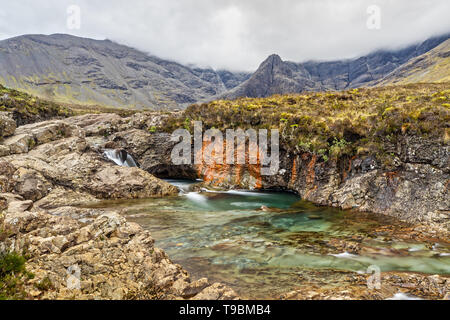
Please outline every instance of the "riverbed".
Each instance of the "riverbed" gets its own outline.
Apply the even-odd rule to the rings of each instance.
[[[382,272],[393,271],[415,272],[429,274],[450,275],[450,248],[448,244],[409,238],[406,232],[408,226],[389,218],[317,206],[302,200],[293,193],[236,190],[228,191],[190,191],[194,181],[167,180],[181,189],[179,196],[155,199],[103,202],[95,206],[121,209],[128,220],[139,224],[150,231],[156,242],[156,246],[165,250],[173,261],[181,265],[195,277],[204,277],[227,284],[237,291],[242,297],[252,299],[274,299],[303,285],[317,285],[335,283],[338,289],[340,279],[354,273],[365,274],[377,269]]]

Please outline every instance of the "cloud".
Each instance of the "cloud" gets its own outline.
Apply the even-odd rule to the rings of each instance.
[[[42,0],[38,2],[33,0],[13,1],[1,0],[0,13],[0,35],[2,39],[23,34],[38,33],[66,33],[99,39],[107,38],[164,58],[178,61],[182,63],[221,68],[252,71],[270,54],[277,53],[284,59],[298,62],[313,59],[325,60],[355,57],[380,48],[399,48],[435,35],[450,31],[450,0],[277,0],[126,0],[101,1],[97,0]],[[67,9],[68,5],[78,5],[81,10],[81,28],[77,30],[67,29]],[[377,30],[367,29],[367,8],[371,5],[377,5],[381,11],[381,28]]]

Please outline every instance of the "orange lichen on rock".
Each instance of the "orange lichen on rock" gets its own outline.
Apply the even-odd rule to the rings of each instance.
[[[250,164],[250,157],[249,153],[247,153],[246,160],[248,171],[251,176],[255,178],[255,182],[254,186],[250,186],[256,189],[262,189],[262,185],[261,166],[260,151],[258,145],[249,145],[249,149],[252,150],[256,150],[256,164]]]
[[[293,161],[291,173],[291,177],[290,180],[289,185],[294,185],[295,181],[296,181],[298,176],[297,169],[297,159],[295,158],[294,157]]]
[[[304,199],[309,199],[309,197],[312,193],[318,189],[318,187],[316,184],[314,187],[306,192],[304,196]]]
[[[313,154],[311,159],[307,167],[306,181],[306,185],[310,188],[312,188],[314,187],[315,179],[315,167],[317,160],[317,155]]]
[[[199,150],[198,159],[201,159],[201,163],[195,165],[196,170],[198,175],[202,178],[204,182],[212,186],[220,187],[221,186],[226,186],[230,184],[244,188],[248,188],[261,189],[263,185],[263,180],[261,174],[261,162],[259,156],[259,150],[257,146],[253,146],[257,152],[256,164],[250,164],[249,152],[241,147],[237,148],[234,153],[234,162],[236,162],[238,151],[245,152],[245,164],[227,164],[227,159],[223,159],[223,163],[216,162],[215,151],[212,152],[211,157],[211,161],[206,161],[205,156],[205,150],[212,143],[209,141],[203,142],[201,150]],[[254,185],[246,185],[241,181],[245,173],[246,172],[255,179]]]
[[[354,160],[358,157],[357,156],[353,156],[353,157],[349,159],[349,163],[348,168],[347,170],[344,170],[343,175],[343,180],[344,182],[347,178],[352,168],[353,160]]]

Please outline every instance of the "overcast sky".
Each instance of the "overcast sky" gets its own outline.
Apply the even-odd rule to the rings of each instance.
[[[0,39],[26,34],[42,34],[65,33],[98,39],[108,39],[140,49],[163,58],[175,60],[185,64],[240,70],[253,71],[269,54],[278,53],[283,59],[299,62],[311,59],[327,60],[356,57],[380,48],[396,48],[420,41],[432,36],[450,31],[450,0],[444,0],[155,0],[0,0]],[[69,29],[67,25],[67,8],[71,5],[78,5],[80,9],[80,29]],[[370,5],[377,5],[381,10],[381,29],[368,29],[367,22],[372,16],[366,12]]]

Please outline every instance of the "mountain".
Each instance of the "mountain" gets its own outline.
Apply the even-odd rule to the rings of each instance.
[[[96,40],[60,34],[52,35],[26,35],[0,41],[0,84],[15,89],[19,89],[46,99],[75,104],[87,104],[117,107],[144,108],[158,110],[172,110],[182,108],[197,102],[205,102],[215,99],[232,99],[240,97],[266,97],[274,94],[295,93],[306,91],[322,91],[373,86],[384,84],[423,81],[448,80],[449,70],[448,44],[449,34],[431,39],[396,51],[378,51],[359,58],[326,62],[314,61],[299,63],[284,61],[277,55],[271,55],[263,62],[254,74],[188,66],[156,57],[132,48],[106,40]]]
[[[430,51],[418,57],[414,58],[395,70],[379,82],[378,85],[399,84],[403,84],[423,82],[429,83],[450,82],[450,39],[449,39]]]
[[[221,94],[245,81],[250,75],[243,73],[234,73],[227,71],[217,72],[211,69],[191,68],[144,53],[135,49],[106,40],[95,40],[62,34],[52,35],[26,35],[0,41],[0,84],[57,101],[86,104],[101,104],[106,106],[163,109],[174,109]]]
[[[397,51],[378,51],[357,59],[323,62],[310,61],[303,63],[296,63],[282,60],[278,55],[271,55],[263,62],[255,73],[246,81],[220,96],[220,98],[231,99],[242,97],[266,97],[274,94],[295,93],[307,91],[341,90],[366,86],[372,86],[392,72],[409,61],[428,52],[448,39],[450,35],[433,38]]]

